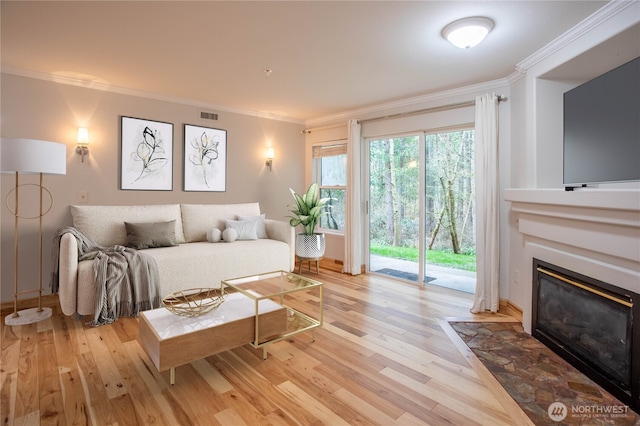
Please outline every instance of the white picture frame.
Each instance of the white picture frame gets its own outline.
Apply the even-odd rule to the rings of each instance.
[[[226,186],[227,130],[184,124],[184,191],[225,192]]]
[[[164,122],[121,116],[121,136],[120,189],[125,190],[142,190],[169,191],[173,190],[173,124]]]

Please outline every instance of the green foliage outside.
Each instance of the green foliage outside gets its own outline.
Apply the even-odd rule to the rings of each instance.
[[[476,272],[475,239],[474,147],[474,129],[462,130],[424,135],[423,162],[425,168],[422,182],[419,168],[421,143],[417,135],[376,140],[369,143],[370,182],[369,239],[371,253],[385,257],[418,262],[420,244],[425,245],[426,264]],[[423,214],[424,234],[419,231],[421,214]],[[424,191],[424,205],[421,205],[420,191]]]
[[[475,272],[476,268],[476,258],[475,254],[456,254],[449,250],[426,250],[427,264],[436,265]],[[416,262],[418,261],[418,249],[409,247],[396,247],[378,244],[370,244],[370,253],[390,258],[394,258]]]

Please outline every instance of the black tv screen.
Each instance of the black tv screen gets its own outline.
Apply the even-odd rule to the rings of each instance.
[[[579,186],[589,184],[640,180],[640,57],[564,93],[564,141],[563,164],[563,182],[565,186]]]

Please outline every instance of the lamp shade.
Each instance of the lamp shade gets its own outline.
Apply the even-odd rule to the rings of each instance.
[[[13,172],[28,173],[58,174],[62,175],[66,174],[66,145],[59,143],[40,140],[16,138],[2,138],[0,141],[0,172],[5,173]]]
[[[80,145],[89,145],[88,130],[87,128],[80,127],[82,128],[78,128],[77,143]]]

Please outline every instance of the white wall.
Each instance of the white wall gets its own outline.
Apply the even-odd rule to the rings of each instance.
[[[286,220],[290,201],[289,186],[301,190],[305,169],[304,165],[305,147],[301,124],[292,123],[221,111],[213,111],[197,106],[109,92],[2,73],[1,114],[1,137],[19,137],[57,141],[67,145],[67,174],[63,176],[45,176],[45,184],[53,195],[55,202],[51,212],[44,217],[44,259],[43,272],[45,293],[48,293],[52,236],[57,228],[71,224],[69,205],[78,204],[77,191],[88,191],[88,203],[94,205],[118,205],[180,203],[234,203],[258,201],[269,218]],[[173,191],[123,191],[119,189],[120,119],[122,115],[174,123],[173,168]],[[227,192],[182,192],[183,154],[183,127],[185,123],[227,130]],[[20,290],[37,288],[38,220],[20,220]],[[3,205],[1,211],[1,288],[0,301],[5,302],[13,298],[13,217]],[[77,130],[79,126],[89,127],[90,153],[83,164],[74,150]],[[21,197],[20,208],[26,214],[37,211],[37,195],[26,188]],[[14,185],[13,175],[3,174],[1,178],[1,194],[4,199]],[[267,145],[274,145],[276,156],[271,173],[264,163]],[[219,114],[219,121],[199,119],[202,110]],[[38,182],[35,176],[20,176],[23,182]]]
[[[563,177],[563,93],[573,88],[575,84],[539,79],[535,79],[536,103],[536,133],[535,158],[539,159],[537,164],[536,187],[545,188],[562,187]]]

